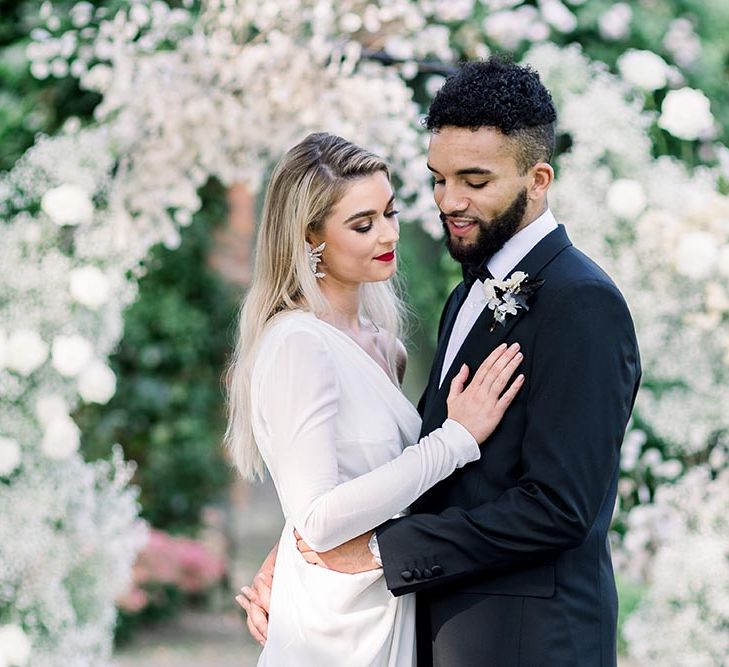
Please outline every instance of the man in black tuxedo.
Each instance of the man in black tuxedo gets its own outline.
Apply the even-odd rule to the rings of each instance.
[[[616,497],[621,444],[642,373],[634,329],[625,301],[608,275],[573,246],[548,209],[547,194],[554,173],[549,163],[554,147],[556,114],[550,96],[534,71],[500,59],[464,64],[445,84],[433,100],[426,123],[431,133],[428,162],[450,254],[463,265],[464,279],[449,296],[440,322],[437,353],[420,407],[423,435],[444,423],[450,382],[464,362],[473,371],[502,342],[520,342],[526,381],[498,428],[485,444],[483,456],[432,488],[411,507],[411,515],[394,520],[326,554],[304,553],[312,562],[348,573],[368,569],[380,561],[393,595],[417,592],[418,665],[445,667],[608,667],[616,664],[617,597],[607,536]],[[522,280],[521,300],[512,301],[493,281]]]

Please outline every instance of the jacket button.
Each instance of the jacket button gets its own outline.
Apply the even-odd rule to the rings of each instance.
[[[413,578],[413,574],[410,570],[405,570],[400,573],[400,574],[403,580],[407,582],[411,581]]]
[[[432,575],[435,576],[439,576],[444,573],[443,572],[443,568],[439,565],[434,565],[431,569]]]
[[[412,569],[412,574],[415,579],[418,580],[422,578],[422,573],[420,569],[416,568]]]
[[[423,576],[427,579],[428,579],[432,578],[433,574],[432,570],[427,568],[423,570]]]

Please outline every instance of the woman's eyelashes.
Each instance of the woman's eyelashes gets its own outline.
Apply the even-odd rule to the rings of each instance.
[[[367,224],[353,227],[354,231],[361,233],[365,233],[369,231],[373,226],[373,222],[371,221]],[[393,209],[385,212],[384,215],[385,218],[393,218],[397,216],[400,212],[397,210]]]

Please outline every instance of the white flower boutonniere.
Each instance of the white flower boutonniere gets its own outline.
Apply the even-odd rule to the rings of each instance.
[[[519,309],[529,310],[528,301],[545,281],[541,279],[529,279],[528,274],[518,270],[504,280],[486,279],[483,284],[483,290],[487,300],[487,307],[493,311],[494,317],[490,331],[494,330],[497,324],[504,326],[508,315],[517,315]]]

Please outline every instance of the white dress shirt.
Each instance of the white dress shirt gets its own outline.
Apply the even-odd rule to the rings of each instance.
[[[525,256],[545,237],[559,226],[549,208],[543,214],[508,240],[505,244],[486,264],[493,277],[499,280],[505,279]],[[442,383],[459,349],[487,303],[483,290],[483,282],[477,279],[472,286],[459,311],[449,339],[441,374],[439,385]],[[470,369],[473,373],[477,369]]]

